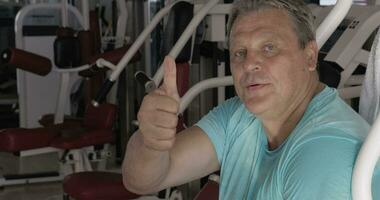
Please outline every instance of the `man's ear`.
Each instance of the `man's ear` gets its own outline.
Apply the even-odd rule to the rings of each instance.
[[[318,56],[318,47],[316,41],[310,41],[306,46],[304,50],[306,55],[307,62],[307,66],[309,71],[315,71],[317,66]]]

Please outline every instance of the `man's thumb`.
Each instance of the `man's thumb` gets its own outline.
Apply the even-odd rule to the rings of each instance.
[[[168,56],[166,56],[164,60],[164,78],[163,83],[164,89],[167,94],[168,95],[178,101],[180,100],[177,87],[177,80],[176,67],[175,60],[172,58]]]

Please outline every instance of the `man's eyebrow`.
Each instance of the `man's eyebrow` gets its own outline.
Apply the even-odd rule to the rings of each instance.
[[[278,42],[282,40],[282,38],[276,34],[270,33],[262,33],[264,34],[260,34],[259,36],[254,38],[254,41],[258,43],[263,42],[271,41]],[[246,40],[250,40],[250,39],[238,37],[232,37],[230,41],[231,47],[238,45],[245,42],[242,42]]]

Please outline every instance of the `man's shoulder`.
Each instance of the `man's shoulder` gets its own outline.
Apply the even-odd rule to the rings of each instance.
[[[325,173],[330,173],[332,169],[337,170],[347,170],[346,173],[351,172],[353,167],[356,156],[359,151],[362,144],[362,141],[355,138],[351,138],[344,135],[334,136],[323,135],[310,137],[304,140],[291,145],[286,155],[287,162],[283,164],[289,169],[296,169],[300,172],[304,173],[308,173],[311,171],[316,170],[321,172],[325,170]]]
[[[299,154],[307,157],[310,156],[312,157],[317,156],[333,156],[345,155],[351,157],[355,157],[357,153],[369,130],[367,125],[359,123],[357,124],[353,124],[349,121],[339,120],[325,122],[314,121],[311,125],[297,130],[289,139],[289,149],[292,151],[287,153],[295,154]],[[329,154],[330,150],[339,153],[337,154]]]
[[[361,141],[367,136],[370,127],[366,121],[356,112],[344,102],[338,97],[321,107],[305,114],[302,120],[298,124],[294,134],[298,138],[308,140],[323,137],[338,139],[349,139]]]
[[[250,116],[254,115],[253,114],[247,110],[244,104],[240,99],[238,96],[236,96],[229,99],[228,99],[216,107],[211,110],[210,114],[215,115],[219,117],[225,118],[229,120],[236,118],[240,118],[241,119]]]
[[[337,125],[333,123],[334,124],[321,124],[307,130],[303,130],[301,133],[295,134],[291,140],[290,144],[293,148],[291,149],[296,149],[301,152],[305,152],[305,150],[311,150],[310,152],[317,151],[321,148],[333,150],[342,150],[349,147],[349,148],[356,149],[361,145],[364,139],[367,134],[367,128],[360,128],[353,126],[354,127]]]

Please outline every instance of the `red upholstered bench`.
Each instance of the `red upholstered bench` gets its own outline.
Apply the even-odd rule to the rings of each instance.
[[[114,139],[112,130],[115,117],[116,113],[116,106],[111,104],[102,104],[97,107],[93,107],[92,105],[88,105],[86,109],[85,116],[82,125],[82,130],[70,132],[62,133],[60,137],[55,138],[51,143],[51,146],[62,149],[77,149],[88,146],[110,143],[112,143]]]
[[[133,199],[139,196],[126,190],[123,185],[122,180],[122,175],[120,174],[108,172],[92,171],[94,172],[85,172],[75,173],[68,176],[64,179],[63,183],[63,187],[65,195],[65,198],[71,197],[77,200],[124,200]],[[179,95],[182,96],[185,94],[188,89],[189,85],[189,65],[186,61],[186,63],[177,63],[177,84]],[[184,119],[181,114],[178,122],[177,131],[185,130]],[[63,147],[56,145],[53,141],[53,146],[62,148]],[[65,143],[61,140],[60,145],[62,145]],[[65,145],[69,147],[69,144]]]
[[[77,200],[123,200],[134,199],[139,197],[139,195],[132,193],[125,189],[122,180],[122,175],[117,173],[107,172],[81,172],[66,176],[63,182],[63,189],[65,194]],[[69,198],[66,196],[67,200]]]
[[[74,173],[67,176],[65,178],[63,181],[64,198],[68,200],[70,196],[71,197],[77,200],[123,200],[134,199],[140,196],[132,193],[125,189],[122,180],[122,175],[117,173],[97,171],[91,171],[89,172],[84,172]],[[177,131],[185,129],[183,121],[183,117],[181,116],[177,127]]]
[[[0,151],[12,152],[16,152],[46,147],[54,147],[64,149],[75,149],[87,146],[109,143],[113,142],[113,137],[112,128],[116,113],[116,106],[111,104],[103,104],[96,108],[90,105],[87,107],[84,119],[83,119],[82,123],[77,123],[79,127],[73,127],[72,123],[66,128],[65,124],[51,125],[47,127],[27,129],[23,128],[17,128],[5,129],[0,131]],[[75,131],[70,131],[71,129]]]
[[[76,137],[58,137],[54,139],[53,140],[50,145],[50,146],[61,149],[77,149],[88,146],[103,144],[108,143],[112,143],[113,141],[113,136],[112,131],[108,130],[91,130],[81,134]]]
[[[122,180],[122,175],[118,173],[106,172],[81,172],[66,176],[63,182],[63,190],[65,194],[65,199],[69,199],[71,197],[77,200],[125,200],[134,199],[140,196],[125,189]],[[219,185],[217,181],[210,178],[197,195],[194,200],[218,200],[219,194]],[[211,175],[211,177],[215,175]]]
[[[50,143],[60,134],[56,130],[47,128],[23,129],[25,128],[12,128],[10,129],[4,129],[0,131],[0,151],[4,151],[14,153],[12,152],[17,152],[25,150],[35,149],[50,146]]]
[[[71,121],[68,123],[56,124],[50,123],[46,123],[44,128],[34,128],[30,129],[20,128],[5,129],[0,131],[0,151],[2,151],[24,155],[32,155],[41,154],[54,151],[62,152],[61,160],[60,164],[68,166],[61,166],[59,172],[50,172],[34,174],[18,174],[10,176],[4,175],[1,186],[37,182],[54,181],[61,180],[63,175],[74,172],[92,170],[90,159],[96,160],[98,164],[96,165],[99,170],[105,168],[106,158],[108,156],[93,157],[88,156],[100,152],[100,155],[107,155],[109,143],[113,142],[113,125],[116,113],[116,106],[111,104],[103,104],[98,107],[88,106],[85,113],[84,119],[79,121]],[[96,145],[103,145],[96,148],[91,147]],[[60,149],[64,151],[57,151]],[[15,181],[17,178],[17,184]]]
[[[210,175],[208,182],[204,185],[200,192],[199,192],[195,198],[195,200],[218,200],[219,198],[219,184],[217,180],[214,180],[214,177],[218,177],[216,178],[219,179],[219,176],[215,175]]]

